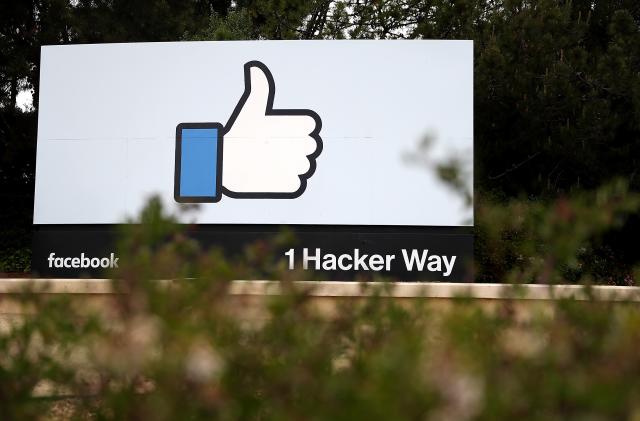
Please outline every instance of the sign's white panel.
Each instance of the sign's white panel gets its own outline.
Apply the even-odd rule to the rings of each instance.
[[[42,47],[34,224],[117,224],[137,213],[150,195],[159,194],[168,207],[178,209],[180,202],[203,202],[188,219],[211,224],[290,224],[450,226],[472,224],[472,210],[427,167],[455,153],[471,163],[473,150],[473,46],[471,41],[238,41],[83,45]],[[434,139],[424,166],[409,159],[427,135]]]

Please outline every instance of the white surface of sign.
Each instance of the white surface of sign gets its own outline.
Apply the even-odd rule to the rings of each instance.
[[[290,224],[445,226],[472,225],[472,212],[457,195],[439,180],[430,166],[454,154],[473,165],[473,45],[471,41],[236,41],[49,46],[42,47],[34,224],[113,224],[137,214],[151,195],[158,194],[172,211],[181,206],[174,198],[176,162],[176,127],[182,123],[217,122],[223,127],[222,196],[216,203],[203,203],[184,220],[208,224]],[[244,66],[253,61],[268,67],[265,78],[256,73],[250,98]],[[427,135],[435,139],[424,166],[410,158]],[[292,110],[299,115],[261,115],[268,94],[275,112]],[[298,192],[290,197],[259,197],[261,191]],[[263,142],[242,146],[241,141],[260,135]],[[259,194],[234,197],[234,191]]]

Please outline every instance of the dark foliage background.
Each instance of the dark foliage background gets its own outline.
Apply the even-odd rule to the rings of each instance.
[[[512,215],[504,210],[517,206],[563,216],[566,227],[573,227],[580,208],[598,207],[598,190],[623,179],[622,202],[640,190],[640,4],[634,0],[348,0],[242,0],[236,1],[123,0],[105,1],[26,0],[0,3],[0,244],[0,271],[28,270],[34,172],[39,60],[39,46],[47,44],[99,42],[162,41],[185,39],[265,39],[420,38],[473,39],[475,43],[475,172],[478,281],[500,281],[509,271],[545,254],[540,251],[557,239],[540,232],[511,226]],[[630,284],[637,281],[633,268],[640,263],[638,248],[632,245],[640,233],[638,210],[632,207],[601,228],[577,235],[568,228],[562,235],[580,237],[571,259],[549,263],[562,266],[563,281],[579,281],[588,277],[595,282]],[[17,94],[24,89],[32,90],[35,99],[32,111],[17,110]],[[520,281],[542,282],[549,280],[539,274],[526,275]],[[523,237],[537,244],[523,248]],[[533,214],[523,211],[525,220]]]

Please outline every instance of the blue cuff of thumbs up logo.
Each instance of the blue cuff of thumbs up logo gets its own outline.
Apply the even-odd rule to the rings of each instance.
[[[180,123],[176,129],[176,165],[174,189],[174,197],[176,201],[190,203],[217,202],[221,199],[222,191],[222,143],[223,126],[218,123]]]

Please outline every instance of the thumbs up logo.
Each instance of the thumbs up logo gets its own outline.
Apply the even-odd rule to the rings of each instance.
[[[306,109],[273,109],[275,86],[272,74],[262,62],[252,61],[244,64],[245,90],[225,126],[218,123],[179,123],[176,129],[176,141],[174,197],[177,202],[188,203],[218,202],[223,194],[232,198],[256,198],[289,199],[298,197],[304,193],[308,180],[316,170],[316,159],[322,151],[322,141],[319,135],[322,123],[317,113]]]

